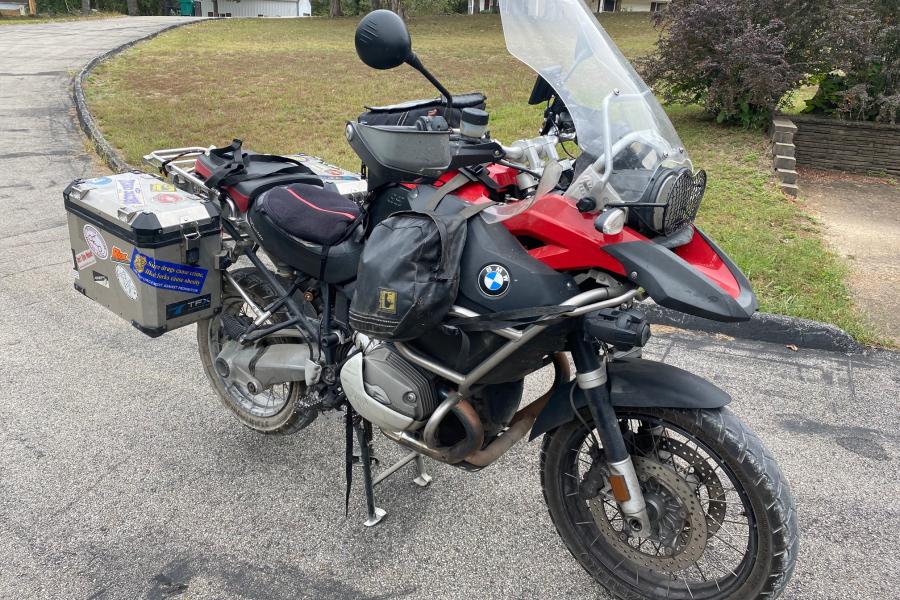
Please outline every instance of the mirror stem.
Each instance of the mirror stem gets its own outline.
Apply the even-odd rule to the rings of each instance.
[[[446,99],[447,110],[451,110],[453,107],[453,101],[452,96],[448,90],[427,70],[418,58],[415,53],[411,53],[410,57],[406,61],[409,65],[421,73],[441,94]]]

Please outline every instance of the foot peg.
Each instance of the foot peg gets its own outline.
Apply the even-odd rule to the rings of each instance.
[[[242,336],[251,322],[249,319],[223,311],[220,316],[220,320],[222,324],[225,334],[228,339],[237,340]]]

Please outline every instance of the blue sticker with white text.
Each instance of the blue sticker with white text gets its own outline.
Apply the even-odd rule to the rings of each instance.
[[[112,183],[112,179],[108,177],[105,176],[86,180],[85,183],[89,184],[92,186],[104,186]]]
[[[203,287],[208,271],[202,268],[159,260],[141,253],[134,249],[132,253],[130,264],[131,269],[142,283],[152,287],[195,294],[199,294]]]

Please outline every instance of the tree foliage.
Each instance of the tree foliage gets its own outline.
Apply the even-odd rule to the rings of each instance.
[[[835,63],[833,70],[814,77],[819,86],[816,95],[807,102],[806,112],[859,120],[871,120],[896,123],[900,112],[900,0],[872,0],[858,3],[854,19],[843,28],[843,34],[850,37],[853,41]]]
[[[640,62],[639,67],[645,77],[667,101],[699,103],[720,122],[741,124],[746,127],[765,125],[790,91],[810,81],[825,81],[825,75],[839,69],[855,75],[846,81],[845,101],[851,97],[850,87],[858,94],[857,111],[860,102],[891,103],[891,95],[867,89],[873,100],[863,99],[857,83],[888,74],[889,83],[895,80],[896,60],[878,58],[899,50],[897,34],[884,24],[891,19],[875,18],[875,14],[892,15],[895,30],[899,0],[755,0],[751,2],[735,2],[731,0],[672,0],[667,11],[656,18],[662,33],[655,52]],[[887,68],[869,69],[874,56]],[[880,14],[874,6],[883,6]],[[866,105],[870,115],[873,107]]]

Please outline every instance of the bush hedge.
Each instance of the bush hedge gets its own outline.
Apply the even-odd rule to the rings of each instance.
[[[638,65],[643,74],[665,100],[700,104],[720,122],[740,124],[746,127],[764,126],[793,89],[812,82],[820,84],[820,94],[810,102],[810,111],[894,122],[900,101],[900,30],[897,21],[900,10],[900,0],[756,0],[747,3],[730,0],[672,0],[667,11],[655,17],[661,33],[656,50]]]
[[[900,0],[874,0],[863,4],[862,11],[854,20],[847,22],[844,31],[850,34],[855,41],[854,46],[835,64],[836,70],[813,77],[819,87],[816,95],[808,101],[804,112],[822,114],[842,118],[896,123],[900,109]]]

